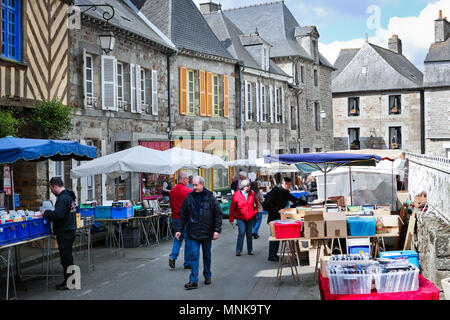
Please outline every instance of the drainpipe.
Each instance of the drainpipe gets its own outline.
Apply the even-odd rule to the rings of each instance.
[[[172,139],[172,122],[171,101],[171,69],[171,60],[170,62],[171,57],[175,57],[177,54],[177,52],[171,54],[167,54],[167,73],[168,97],[168,118],[169,118],[168,122],[168,126],[167,130],[169,143],[171,143]]]
[[[242,75],[244,66],[244,62],[241,60],[238,61],[239,75],[239,81],[238,85],[239,89],[239,113],[240,133],[241,141],[240,145],[241,153],[241,158],[244,158],[244,150],[243,135],[244,137],[243,131],[244,121],[242,113]]]
[[[425,154],[425,108],[424,93],[424,89],[421,89],[420,94],[420,110],[421,134],[421,154]]]
[[[297,95],[297,113],[298,117],[297,122],[298,126],[297,131],[298,129],[298,147],[299,153],[303,153],[301,151],[301,99],[300,97],[303,92],[305,92],[301,88]]]

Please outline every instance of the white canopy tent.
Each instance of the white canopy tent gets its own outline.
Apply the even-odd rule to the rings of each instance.
[[[169,149],[162,152],[163,156],[165,160],[165,165],[170,167],[173,173],[181,169],[197,169],[201,168],[205,169],[209,169],[213,168],[218,169],[227,169],[228,167],[227,163],[219,157],[214,155],[209,154],[191,150],[176,147]]]
[[[264,158],[259,158],[255,159],[241,159],[227,162],[227,165],[231,167],[231,166],[236,167],[257,168],[262,175],[270,175],[278,173],[284,173],[299,172],[299,170],[293,165],[284,164],[280,163],[265,163]]]

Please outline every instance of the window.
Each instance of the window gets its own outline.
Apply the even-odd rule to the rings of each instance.
[[[157,70],[152,70],[152,79],[151,77],[152,85],[151,92],[152,94],[151,98],[152,102],[152,114],[154,115],[158,115],[158,74]]]
[[[253,117],[253,101],[252,96],[253,98],[252,91],[252,83],[247,81],[246,82],[246,121],[251,121]]]
[[[300,77],[299,79],[300,74],[298,62],[295,62],[294,67],[294,74],[295,84],[299,84],[300,82]]]
[[[401,127],[389,127],[389,143],[390,149],[401,149],[402,147]]]
[[[62,161],[55,161],[55,172],[54,176],[56,177],[60,177],[64,182],[64,162]]]
[[[215,169],[213,170],[214,178],[214,189],[217,190],[225,189],[229,188],[229,170],[227,169]],[[229,159],[228,155],[226,150],[215,150],[214,155],[221,157],[226,163]]]
[[[1,48],[0,55],[7,58],[12,59],[19,61],[21,60],[21,15],[20,0],[1,0]]]
[[[219,76],[216,74],[214,74],[213,77],[213,114],[214,116],[218,116],[220,115],[219,102],[220,87]]]
[[[291,106],[291,130],[297,130],[296,121],[296,108],[295,106]]]
[[[363,76],[367,75],[368,71],[368,67],[367,66],[363,66],[361,69],[361,75],[365,75]]]
[[[124,67],[123,63],[118,62],[117,65],[117,101],[118,109],[123,110],[125,106],[124,95]]]
[[[146,71],[144,68],[140,68],[140,76],[139,80],[140,80],[139,97],[141,101],[141,103],[142,109],[146,109],[144,107],[145,104],[146,106]]]
[[[319,153],[323,152],[322,151],[322,148],[316,148],[316,152]]]
[[[391,95],[393,96],[389,96],[389,114],[401,114],[401,95]]]
[[[275,95],[276,100],[275,101],[276,105],[275,106],[276,118],[276,122],[279,123],[281,122],[283,117],[282,112],[282,92],[281,88],[276,88],[275,91]]]
[[[303,148],[303,153],[310,153],[310,148]]]
[[[95,176],[90,176],[86,178],[87,180],[87,201],[93,201],[95,198]],[[91,146],[95,146],[95,145],[94,141],[90,140],[86,140],[86,145]]]
[[[320,131],[320,110],[319,103],[315,102],[314,105],[314,109],[315,125],[315,129],[316,131]]]
[[[305,66],[302,65],[300,69],[300,70],[301,81],[304,85],[306,77],[306,73]]]
[[[267,112],[267,104],[266,91],[266,87],[262,85],[261,86],[261,97],[262,115],[262,122],[266,122],[267,120],[268,113]]]
[[[317,88],[318,84],[318,71],[316,68],[314,71],[314,84]]]
[[[350,128],[348,129],[349,143],[349,149],[355,150],[359,150],[360,148],[360,129],[358,128]]]
[[[92,55],[86,54],[85,57],[85,106],[88,107],[94,107],[95,100],[94,97],[94,77],[93,62],[94,60]]]
[[[447,148],[446,151],[446,156],[449,160],[450,158],[450,148]]]
[[[352,98],[348,98],[348,116],[358,116],[360,115],[359,102],[359,97],[350,97]]]
[[[266,72],[269,68],[268,54],[268,50],[264,47],[263,46],[262,53],[262,66],[263,70],[266,70]]]
[[[193,70],[188,70],[188,79],[187,94],[188,102],[187,100],[188,108],[188,113],[194,115],[196,114],[195,101],[195,71]]]

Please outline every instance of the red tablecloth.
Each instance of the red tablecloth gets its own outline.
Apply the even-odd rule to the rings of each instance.
[[[371,294],[358,294],[346,295],[330,294],[329,283],[329,278],[325,277],[323,278],[319,270],[319,286],[321,298],[323,300],[439,300],[440,290],[431,282],[419,274],[419,289],[416,291],[405,292],[389,293],[378,293],[374,289]]]

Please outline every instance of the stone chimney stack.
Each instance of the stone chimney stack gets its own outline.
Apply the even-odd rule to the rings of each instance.
[[[450,22],[448,22],[446,17],[443,18],[442,10],[440,10],[439,13],[439,17],[435,22],[435,43],[444,42],[450,37]]]
[[[207,2],[200,3],[200,10],[202,14],[208,14],[215,13],[221,10],[221,4],[216,3],[211,0]]]
[[[402,43],[401,39],[399,39],[397,35],[394,34],[389,40],[388,44],[388,48],[392,51],[393,51],[401,55],[402,55]]]

